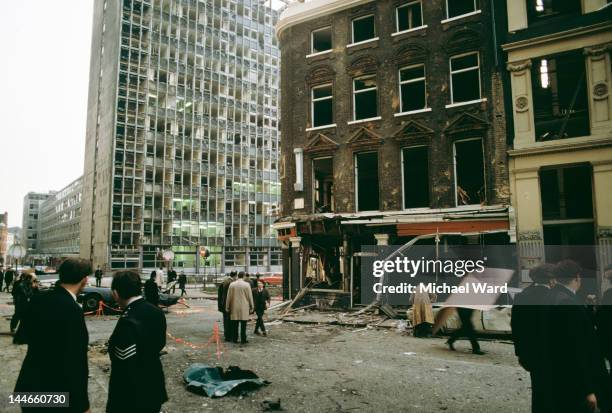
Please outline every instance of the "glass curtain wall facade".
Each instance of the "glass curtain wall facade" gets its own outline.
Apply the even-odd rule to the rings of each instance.
[[[266,272],[279,270],[279,249],[270,227],[279,203],[278,150],[279,51],[273,29],[279,14],[264,2],[245,0],[124,0],[118,5],[108,0],[96,4],[93,47],[98,56],[92,56],[89,129],[85,169],[85,185],[92,188],[85,197],[86,204],[81,236],[81,255],[110,268],[151,268],[160,266],[164,250],[174,251],[173,266],[187,271],[224,272],[233,269]],[[211,253],[206,259],[198,253],[205,248]],[[116,90],[115,96],[108,97],[107,87]],[[105,123],[112,126],[112,137],[104,127]],[[91,107],[97,107],[97,118],[91,115]],[[108,119],[108,110],[113,112],[113,119]]]

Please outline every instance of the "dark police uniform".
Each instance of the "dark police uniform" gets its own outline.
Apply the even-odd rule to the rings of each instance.
[[[33,298],[25,311],[22,334],[28,348],[15,388],[15,392],[69,392],[69,408],[54,409],[50,408],[22,408],[23,412],[50,412],[57,411],[81,413],[89,409],[88,388],[88,361],[87,357],[89,336],[82,310],[70,292],[60,286]]]
[[[107,407],[106,412],[111,413],[124,412],[159,413],[162,404],[168,400],[165,384],[165,380],[160,356],[160,352],[166,344],[166,320],[162,311],[141,297],[128,305],[118,321],[109,341],[109,354],[111,361],[111,371]]]
[[[545,413],[551,411],[554,391],[550,386],[552,379],[550,353],[551,342],[549,342],[551,334],[549,327],[549,314],[552,297],[550,289],[546,285],[534,283],[516,296],[512,308],[511,325],[515,348],[515,353],[519,359],[520,364],[530,373],[532,385],[532,413]]]

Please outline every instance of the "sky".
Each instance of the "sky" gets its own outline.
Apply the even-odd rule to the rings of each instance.
[[[93,0],[9,0],[0,2],[0,126],[0,212],[9,211],[9,226],[21,226],[23,198],[27,192],[59,190],[80,176],[83,170],[92,18],[93,14]]]

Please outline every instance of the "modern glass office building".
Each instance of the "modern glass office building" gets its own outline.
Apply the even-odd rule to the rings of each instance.
[[[170,264],[187,272],[225,272],[233,269],[264,272],[280,270],[280,251],[270,226],[276,213],[280,195],[278,147],[279,51],[273,29],[279,14],[261,0],[96,0],[94,14],[80,247],[81,256],[110,269],[159,267],[165,252],[173,250],[174,258]]]

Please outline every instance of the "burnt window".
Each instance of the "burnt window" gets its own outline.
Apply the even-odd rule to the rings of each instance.
[[[548,56],[533,60],[531,70],[534,107],[534,118],[536,133],[536,140],[541,141],[590,135],[590,125],[588,107],[588,99],[585,69],[585,61],[581,50],[561,54]]]
[[[455,171],[456,205],[466,205],[483,204],[486,200],[483,151],[482,140],[478,138],[459,141],[455,143]]]
[[[362,120],[378,117],[377,104],[377,86],[375,76],[369,76],[356,79],[353,80],[353,86],[354,120]]]
[[[364,153],[359,153],[355,155],[355,173],[356,179],[357,211],[371,211],[379,209],[379,187],[378,164],[378,156],[377,152],[368,152]]]
[[[332,49],[332,33],[331,26],[319,29],[312,32],[311,37],[312,48],[311,49],[311,53],[319,53],[327,51]]]
[[[396,8],[396,28],[397,32],[401,32],[417,28],[423,26],[422,5],[421,1],[414,1],[400,6]]]
[[[532,24],[543,19],[556,16],[567,15],[578,15],[582,13],[581,0],[526,0],[528,17],[528,23]]]
[[[481,93],[479,59],[479,54],[476,52],[451,57],[450,62],[451,88],[451,102],[454,103],[468,102],[480,99]]]
[[[478,0],[446,0],[447,10],[447,18],[453,18],[472,13],[478,10]]]
[[[421,64],[404,68],[399,70],[400,88],[400,100],[401,112],[408,112],[423,109],[427,107],[426,96],[426,87],[425,66]]]
[[[333,101],[332,84],[327,84],[312,88],[311,94],[312,98],[312,126],[315,127],[324,126],[333,124]]]
[[[428,155],[428,147],[418,147],[404,148],[402,152],[404,204],[404,209],[415,208],[429,207],[429,188]]]
[[[333,158],[327,157],[323,158],[314,159],[312,163],[313,171],[313,187],[314,209],[314,213],[329,212],[333,212],[334,208],[333,195],[333,185],[334,181],[333,176]]]
[[[357,43],[365,41],[372,39],[376,37],[375,30],[375,26],[374,15],[370,15],[368,16],[362,17],[352,20],[352,42]]]
[[[540,181],[542,205],[542,212],[543,220],[576,219],[593,218],[592,187],[591,180],[592,172],[589,165],[581,165],[550,169],[542,169],[540,172]]]
[[[574,245],[584,246],[593,245],[595,239],[593,213],[592,180],[592,170],[590,165],[572,165],[553,168],[543,168],[540,172],[540,184],[544,240],[545,246]],[[595,259],[592,248],[575,248],[568,251],[569,257],[578,261],[587,268],[595,268]],[[565,258],[559,255],[559,247],[546,248],[546,257],[551,260]],[[578,256],[570,256],[575,253]]]

